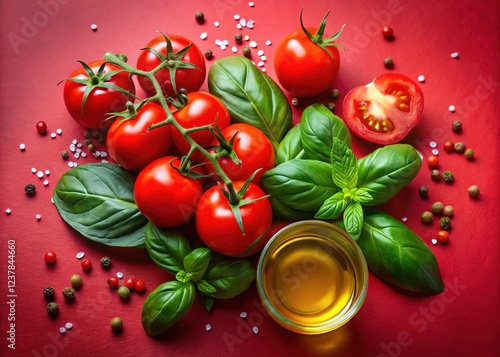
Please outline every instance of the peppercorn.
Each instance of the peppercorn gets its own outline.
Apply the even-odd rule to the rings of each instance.
[[[438,201],[439,202],[434,202],[431,206],[431,212],[434,214],[441,214],[442,212],[444,207],[442,203]]]
[[[113,317],[110,322],[110,325],[113,331],[117,332],[121,331],[123,326],[123,322],[121,318],[119,317]]]
[[[43,290],[43,294],[46,300],[50,301],[54,300],[55,296],[55,290],[52,286],[48,286]]]
[[[242,52],[245,57],[249,58],[251,55],[251,50],[248,46],[244,46],[246,47],[243,47]]]
[[[329,96],[333,99],[337,99],[340,95],[340,93],[339,89],[332,89]]]
[[[69,152],[67,150],[63,150],[61,153],[61,155],[63,159],[63,160],[67,160],[69,157]]]
[[[464,143],[462,142],[456,142],[454,146],[455,152],[462,153],[465,151],[466,147]]]
[[[243,39],[243,35],[240,33],[236,33],[234,37],[235,42],[237,43],[241,43]]]
[[[195,14],[195,18],[197,22],[201,24],[202,22],[203,24],[205,20],[204,16],[204,13],[202,12],[198,12]]]
[[[87,145],[87,148],[89,152],[93,153],[95,150],[95,145],[91,143]]]
[[[81,276],[77,274],[75,274],[71,276],[70,281],[71,284],[74,289],[76,289],[80,288],[83,282],[83,280]]]
[[[57,303],[53,302],[49,302],[47,306],[47,311],[51,317],[55,317],[57,316],[59,311]]]
[[[439,222],[440,227],[444,230],[448,231],[451,227],[451,221],[449,217],[442,217]]]
[[[294,97],[293,99],[292,97],[291,104],[296,107],[300,106],[301,102],[299,98]]]
[[[210,50],[206,50],[204,54],[204,55],[207,60],[211,60],[213,57],[213,52]]]
[[[431,223],[433,219],[433,215],[432,212],[426,211],[424,211],[421,215],[421,219],[424,224],[429,224]]]
[[[130,299],[130,297],[131,293],[129,288],[125,286],[120,286],[118,289],[118,296],[124,301],[126,301]]]
[[[425,186],[421,186],[419,189],[419,194],[422,199],[426,199],[428,196],[429,191],[427,187]]]
[[[447,170],[443,172],[442,176],[442,180],[445,182],[449,183],[453,182],[454,178],[454,174],[451,172]]]
[[[327,105],[326,105],[329,110],[333,112],[334,111],[336,106],[335,103],[331,102],[328,102]]]
[[[475,198],[479,197],[480,191],[478,186],[477,185],[473,185],[468,188],[468,192],[470,196],[470,197]]]
[[[33,196],[36,192],[36,186],[33,184],[27,184],[24,189],[28,196]]]
[[[452,130],[455,132],[460,132],[462,128],[462,122],[458,120],[456,120],[452,122]]]
[[[390,57],[388,57],[384,59],[384,64],[385,68],[390,69],[394,68],[394,62],[392,58]]]
[[[454,208],[450,205],[444,206],[442,214],[447,217],[449,217],[453,216],[454,212]]]
[[[474,153],[473,149],[469,148],[465,150],[464,155],[466,158],[470,160],[473,159],[474,155]]]
[[[67,287],[63,289],[62,293],[66,300],[71,301],[75,299],[76,293],[74,289],[70,287]]]
[[[105,256],[103,257],[102,257],[100,261],[100,265],[105,269],[109,269],[111,266],[111,259],[109,257]]]
[[[436,181],[441,179],[441,172],[440,174],[439,170],[435,169],[431,171],[431,178]]]

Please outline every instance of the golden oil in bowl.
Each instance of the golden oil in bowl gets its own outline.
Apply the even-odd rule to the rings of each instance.
[[[310,220],[293,223],[285,227],[274,235],[263,250],[257,269],[257,285],[260,298],[271,317],[284,327],[296,332],[306,334],[320,334],[336,329],[351,319],[360,308],[366,295],[368,276],[366,262],[362,253],[353,239],[338,227],[321,221]]]

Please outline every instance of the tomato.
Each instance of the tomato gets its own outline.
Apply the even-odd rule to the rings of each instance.
[[[435,167],[439,166],[439,157],[436,155],[430,155],[427,159],[427,163],[429,167]]]
[[[419,86],[411,79],[401,74],[387,73],[375,78],[370,84],[353,88],[346,96],[343,103],[343,113],[345,122],[352,132],[364,140],[384,145],[396,143],[403,139],[420,121],[424,105],[423,93]]]
[[[302,28],[295,31],[285,36],[278,45],[275,51],[274,63],[274,67],[277,78],[282,87],[296,96],[301,97],[310,97],[318,95],[329,89],[336,78],[339,70],[340,62],[339,51],[335,46],[333,41],[338,38],[342,30],[330,38],[323,40],[322,36],[326,22],[327,14],[324,18],[319,28],[307,27],[306,29],[302,24],[302,12],[301,15],[301,22]]]
[[[71,117],[79,124],[85,128],[92,129],[92,128],[99,129],[110,127],[111,121],[106,121],[108,113],[124,111],[127,101],[134,101],[135,85],[128,73],[122,71],[112,74],[113,71],[120,71],[119,67],[100,60],[92,62],[87,65],[82,63],[82,68],[75,70],[66,81],[64,88],[64,99],[66,107]],[[83,104],[85,92],[87,88],[91,88],[88,96]],[[129,92],[131,95],[125,94],[123,91]]]
[[[242,123],[228,125],[222,132],[223,136],[229,142],[234,136],[234,141],[232,146],[233,151],[241,162],[238,166],[230,157],[226,156],[218,159],[220,166],[230,179],[234,181],[246,181],[257,169],[261,169],[255,176],[252,182],[259,185],[262,174],[275,166],[275,152],[272,144],[265,134],[256,127]],[[215,137],[210,144],[210,146],[218,146],[219,142]],[[208,174],[214,172],[213,166],[209,164],[207,170]],[[210,176],[216,179],[216,176]]]
[[[198,180],[184,176],[178,170],[180,163],[180,159],[172,156],[165,156],[148,164],[138,175],[134,187],[134,197],[137,205],[142,214],[154,224],[160,227],[172,227],[177,226],[187,221],[195,214],[198,201],[203,192],[202,186]]]
[[[220,99],[207,92],[194,92],[187,94],[187,104],[182,108],[178,110],[172,108],[173,115],[179,124],[186,129],[206,125],[210,125],[214,126],[215,120],[217,121],[217,126],[222,130],[230,124],[230,114]],[[215,136],[208,130],[201,130],[190,133],[190,137],[196,141],[200,146],[205,147],[209,145]],[[190,149],[190,145],[178,130],[173,129],[172,134],[173,142],[181,154],[187,154]],[[204,162],[204,157],[199,152],[195,152],[191,159],[196,162]]]
[[[241,257],[252,255],[262,248],[270,237],[266,235],[272,223],[272,210],[268,198],[261,198],[266,195],[257,185],[250,183],[249,187],[243,196],[242,200],[251,200],[260,199],[241,206],[240,211],[244,228],[244,235],[238,224],[228,201],[221,190],[224,186],[214,186],[208,189],[200,199],[196,214],[196,227],[201,240],[210,248],[217,252],[228,256]],[[235,190],[239,191],[245,183],[241,181],[233,181]]]
[[[130,118],[119,118],[112,123],[107,134],[106,140],[106,144],[110,157],[125,169],[132,171],[139,171],[148,164],[156,159],[166,155],[172,144],[171,131],[171,125],[165,125],[149,131],[147,129],[152,125],[163,121],[167,118],[163,109],[160,105],[153,103],[146,103]]]
[[[144,49],[140,52],[137,63],[137,68],[144,71],[150,71],[155,68],[163,62],[169,62],[169,66],[158,71],[155,75],[156,80],[159,82],[164,94],[171,97],[175,97],[176,93],[182,88],[189,92],[197,91],[204,82],[206,74],[205,58],[199,48],[193,43],[185,37],[178,35],[168,35],[166,36],[162,34],[149,42]],[[142,89],[150,96],[155,94],[155,90],[151,82],[146,77],[138,77],[138,81]],[[176,91],[173,87],[171,75],[175,69],[175,74],[174,78]],[[167,40],[171,43],[171,49],[168,49]]]
[[[56,262],[57,258],[56,253],[55,253],[51,251],[47,251],[44,255],[44,259],[47,264],[54,264]]]

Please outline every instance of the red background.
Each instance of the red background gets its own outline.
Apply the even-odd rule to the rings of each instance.
[[[2,1],[0,5],[0,103],[0,355],[39,356],[92,356],[96,355],[249,356],[316,356],[493,356],[499,353],[499,192],[497,188],[499,155],[499,60],[498,1],[371,0],[331,1],[256,1],[253,9],[240,0],[186,1],[116,1],[41,0],[37,1]],[[236,31],[234,13],[255,21],[255,28],[244,31],[265,50],[267,74],[273,76],[273,51],[280,38],[299,27],[299,11],[305,5],[304,20],[307,25],[317,25],[325,13],[330,10],[326,34],[333,34],[344,22],[347,26],[339,42],[345,46],[339,76],[333,86],[341,90],[338,106],[347,91],[387,71],[382,62],[389,55],[396,61],[394,70],[416,79],[422,73],[427,79],[421,86],[425,96],[425,110],[420,125],[404,140],[428,156],[432,140],[440,147],[441,167],[456,174],[452,185],[430,181],[429,169],[424,165],[416,179],[382,209],[400,219],[407,217],[407,224],[430,246],[438,260],[446,288],[444,293],[432,296],[416,296],[391,287],[371,274],[367,299],[359,313],[342,329],[320,336],[300,336],[282,328],[263,312],[254,286],[239,298],[218,303],[212,314],[205,311],[199,298],[186,317],[160,338],[147,338],[140,323],[141,306],[146,296],[133,293],[129,303],[122,303],[106,284],[107,273],[97,265],[101,256],[110,255],[114,270],[145,280],[149,290],[171,277],[151,262],[145,250],[109,248],[82,238],[62,221],[49,198],[60,175],[69,169],[59,155],[75,138],[83,142],[83,130],[67,115],[62,98],[62,86],[55,85],[77,67],[73,60],[93,61],[108,51],[127,53],[130,63],[135,63],[139,49],[160,31],[188,36],[203,50],[211,48],[217,57],[232,55],[230,48],[223,52],[214,43],[215,39],[232,39]],[[420,224],[420,213],[437,200],[455,207],[449,246],[430,244],[437,229],[437,221],[430,227]],[[67,304],[59,294],[56,299],[62,309],[58,318],[49,319],[41,290],[49,284],[62,291],[73,273],[83,274],[84,284],[74,304]],[[7,290],[8,240],[15,240],[15,351],[9,348],[8,294]],[[445,153],[441,147],[445,140],[462,141],[476,152],[473,162],[458,155]],[[44,119],[51,133],[61,127],[63,134],[54,139],[37,134],[34,123]],[[74,254],[83,250],[96,266],[89,274],[83,273]],[[112,316],[121,316],[126,324],[121,335],[113,334],[108,325]],[[354,138],[354,150],[359,157],[377,148]],[[47,188],[31,171],[32,167],[51,171]],[[58,263],[51,268],[42,261],[46,249],[58,253]],[[394,28],[395,41],[384,41],[379,29],[387,23]],[[474,183],[482,189],[479,200],[469,199],[466,189]],[[37,195],[29,199],[22,189],[29,182],[37,183]],[[422,184],[430,188],[429,200],[419,199],[417,191]],[[452,120],[463,120],[463,133],[451,132]],[[63,337],[57,330],[69,320],[75,327]],[[194,22],[195,12],[204,11],[207,21],[203,26]],[[253,324],[260,328],[257,336],[248,330]],[[238,317],[242,310],[250,314],[245,321]],[[300,120],[300,109],[294,109],[294,121]],[[457,106],[454,114],[447,112],[450,104]],[[205,31],[209,34],[205,42],[198,37]],[[98,160],[89,158],[77,161],[81,164]],[[459,59],[452,59],[449,54],[459,51]],[[92,23],[98,24],[98,32],[90,29]],[[312,100],[327,103],[326,96]],[[21,142],[27,145],[23,153],[19,148]],[[272,40],[272,46],[263,45],[266,40]],[[43,216],[39,222],[35,217],[38,212]],[[213,330],[204,330],[208,322]]]

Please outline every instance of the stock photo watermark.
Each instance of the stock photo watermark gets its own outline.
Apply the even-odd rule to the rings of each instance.
[[[17,299],[16,282],[16,241],[12,239],[7,241],[7,284],[6,303],[8,307],[8,311],[6,316],[8,329],[7,332],[7,345],[10,350],[15,350],[16,346],[16,303]]]

